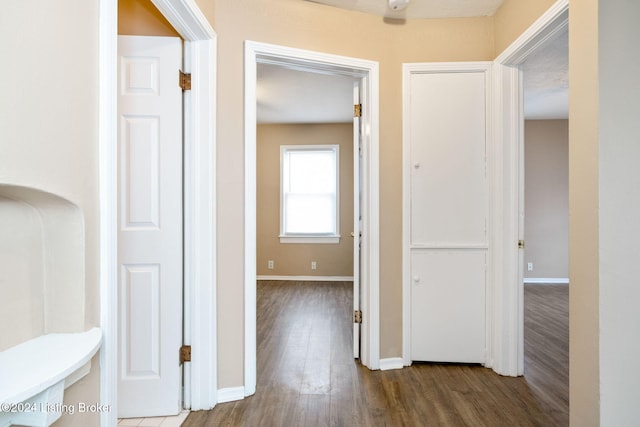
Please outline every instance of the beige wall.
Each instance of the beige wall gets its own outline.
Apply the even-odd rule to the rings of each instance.
[[[599,316],[599,212],[598,96],[598,0],[586,0],[572,3],[569,21],[569,71],[570,93],[569,136],[569,197],[570,219],[569,233],[570,289],[570,421],[573,426],[599,426],[600,413]]]
[[[16,66],[4,67],[0,70],[0,154],[0,183],[31,187],[56,194],[77,206],[85,221],[80,227],[84,234],[84,298],[74,309],[84,313],[82,330],[99,325],[99,203],[98,180],[98,54],[99,0],[70,0],[60,1],[32,0],[6,3],[0,16],[0,41],[3,57]],[[99,402],[99,360],[96,356],[92,362],[92,372],[65,392],[65,403],[70,404]],[[98,414],[90,413],[76,414],[72,416],[64,415],[58,426],[98,426]],[[2,334],[11,330],[10,323],[3,322]],[[16,79],[16,68],[20,70],[20,77]]]
[[[598,142],[599,214],[599,275],[597,288],[599,296],[599,343],[600,425],[605,426],[627,426],[637,424],[640,417],[637,386],[640,381],[640,369],[637,362],[640,358],[640,340],[635,325],[640,325],[640,311],[638,307],[640,292],[638,281],[640,270],[638,243],[640,239],[640,169],[637,164],[640,157],[640,116],[638,76],[640,72],[640,52],[637,47],[640,40],[640,27],[637,19],[640,15],[640,3],[636,1],[612,0],[600,0],[597,5],[598,19],[597,29],[598,43],[597,50],[598,78],[597,97],[595,91],[579,94],[592,102],[597,99]],[[575,372],[584,375],[588,372]],[[571,332],[581,333],[579,329]]]
[[[525,278],[568,278],[568,219],[568,120],[530,120],[525,122],[525,261],[524,271]],[[533,271],[527,271],[527,264],[533,262]]]
[[[243,385],[243,311],[244,251],[243,244],[244,198],[243,65],[243,44],[246,39],[377,61],[380,65],[380,221],[383,225],[380,236],[380,273],[381,357],[399,357],[402,353],[402,211],[402,63],[418,61],[452,61],[491,60],[493,56],[493,22],[491,18],[410,21],[405,24],[387,24],[379,17],[339,9],[310,2],[294,0],[249,0],[231,1],[216,1],[214,26],[219,38],[218,77],[218,194],[218,304],[219,324],[226,326],[219,330],[219,384],[221,388]]]
[[[353,239],[349,236],[353,228],[353,124],[322,124],[260,125],[257,129],[257,275],[294,276],[353,276]],[[279,240],[280,224],[280,145],[321,145],[323,144],[339,144],[340,174],[340,230],[341,238],[339,244],[281,244]],[[274,270],[267,269],[268,260],[274,260]],[[317,270],[311,270],[311,261],[317,261]]]
[[[495,23],[494,32],[495,35],[494,48],[495,57],[499,55],[525,31],[543,14],[557,1],[555,0],[530,0],[526,1],[520,0],[505,0],[501,7],[494,16]]]
[[[157,9],[150,0],[118,0],[118,35],[169,36],[179,37],[179,35],[171,25]]]

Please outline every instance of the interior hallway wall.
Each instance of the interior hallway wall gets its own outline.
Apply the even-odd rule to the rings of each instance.
[[[158,36],[168,36],[179,37],[179,35],[167,20],[158,10],[150,0],[118,0],[118,35],[125,35]]]
[[[640,73],[640,51],[637,47],[640,35],[637,19],[640,15],[640,2],[625,0],[598,0],[598,17],[598,69],[598,120],[599,234],[599,275],[598,282],[599,300],[600,426],[628,426],[637,424],[640,417],[637,386],[640,381],[640,369],[637,363],[640,358],[640,342],[635,325],[640,325],[640,309],[638,311],[640,266],[638,244],[640,237],[640,169],[637,164],[640,157],[640,88],[637,77]],[[572,139],[570,149],[581,142]],[[574,329],[570,333],[580,335],[582,331]],[[570,63],[570,69],[576,64]]]
[[[65,332],[78,332],[100,325],[99,296],[100,255],[99,248],[98,111],[99,77],[98,56],[99,0],[68,0],[62,1],[32,0],[4,2],[0,20],[0,51],[7,62],[16,65],[1,67],[0,72],[0,183],[33,188],[58,195],[77,206],[83,219],[78,225],[79,233],[84,235],[84,265],[78,267],[84,280],[83,298],[75,306],[82,314],[80,324]],[[78,406],[78,402],[95,403],[100,401],[99,388],[100,368],[99,355],[92,358],[90,374],[66,390],[64,397],[64,404]],[[99,426],[99,413],[79,413],[72,415],[64,414],[55,426]],[[20,77],[16,81],[16,67],[20,69]],[[61,317],[76,317],[76,312]],[[10,324],[4,323],[4,329],[11,328]],[[53,295],[55,299],[66,295]]]
[[[458,19],[412,20],[404,22],[386,22],[380,17],[336,8],[307,1],[287,0],[242,0],[238,1],[216,0],[214,26],[219,36],[218,85],[218,237],[219,243],[218,270],[219,324],[229,325],[218,333],[219,365],[225,367],[219,371],[219,388],[236,387],[243,384],[244,325],[244,249],[243,245],[244,213],[244,122],[243,93],[244,41],[249,40],[378,61],[380,65],[380,231],[380,354],[382,358],[399,357],[402,353],[402,63],[425,61],[477,61],[493,59],[493,22],[491,17]]]
[[[557,1],[555,0],[537,0],[533,1],[513,0],[505,0],[494,16],[494,48],[495,56],[497,56],[502,52],[525,31],[543,14]]]
[[[534,7],[517,7],[521,2],[508,0],[509,11],[496,17],[387,21],[380,17],[336,8],[311,2],[292,0],[216,0],[214,27],[219,35],[218,86],[218,237],[219,242],[218,273],[219,322],[233,326],[220,331],[218,338],[220,369],[219,388],[236,387],[243,383],[244,361],[239,355],[244,354],[243,296],[244,266],[243,230],[244,190],[244,153],[243,92],[244,40],[251,40],[377,61],[380,65],[380,221],[382,226],[380,232],[380,354],[381,358],[400,357],[402,351],[402,62],[486,61],[491,60],[523,31],[551,5],[554,1],[534,2]],[[501,33],[500,44],[495,43],[496,33]],[[510,26],[511,21],[518,23],[515,27]]]
[[[525,125],[525,241],[525,278],[556,278],[569,279],[568,265],[568,223],[569,219],[568,198],[568,120],[526,120]],[[528,271],[527,265],[530,261],[533,265],[533,271]]]
[[[257,129],[257,275],[294,276],[337,276],[348,277],[353,275],[353,239],[349,236],[353,228],[353,123],[340,123],[336,124],[260,124]],[[322,145],[324,144],[339,144],[340,174],[339,178],[340,190],[340,244],[284,244],[279,241],[280,224],[280,145]],[[268,260],[274,260],[274,269],[268,269]],[[311,270],[311,261],[317,261],[317,270]]]

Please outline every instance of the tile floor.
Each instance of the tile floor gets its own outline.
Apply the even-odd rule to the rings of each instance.
[[[149,427],[180,427],[189,414],[189,411],[182,411],[178,416],[164,417],[138,418],[119,419],[118,426],[126,426]]]

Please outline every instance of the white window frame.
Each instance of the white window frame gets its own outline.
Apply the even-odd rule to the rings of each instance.
[[[339,145],[335,144],[327,144],[323,145],[280,145],[280,243],[327,244],[337,244],[340,240],[340,172]],[[285,215],[284,172],[285,154],[292,151],[332,151],[335,153],[336,173],[336,188],[335,193],[336,197],[335,204],[335,233],[324,233],[320,234],[312,233],[285,233]]]

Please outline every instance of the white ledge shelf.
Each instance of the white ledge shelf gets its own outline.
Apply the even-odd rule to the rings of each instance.
[[[66,386],[79,379],[78,373],[80,369],[80,375],[86,375],[89,370],[83,369],[100,348],[102,335],[98,327],[82,333],[60,333],[43,335],[8,349],[0,353],[0,403],[2,407],[0,414],[0,427],[16,424],[31,426],[49,426],[61,416],[60,412],[48,409],[61,405],[66,382]]]

